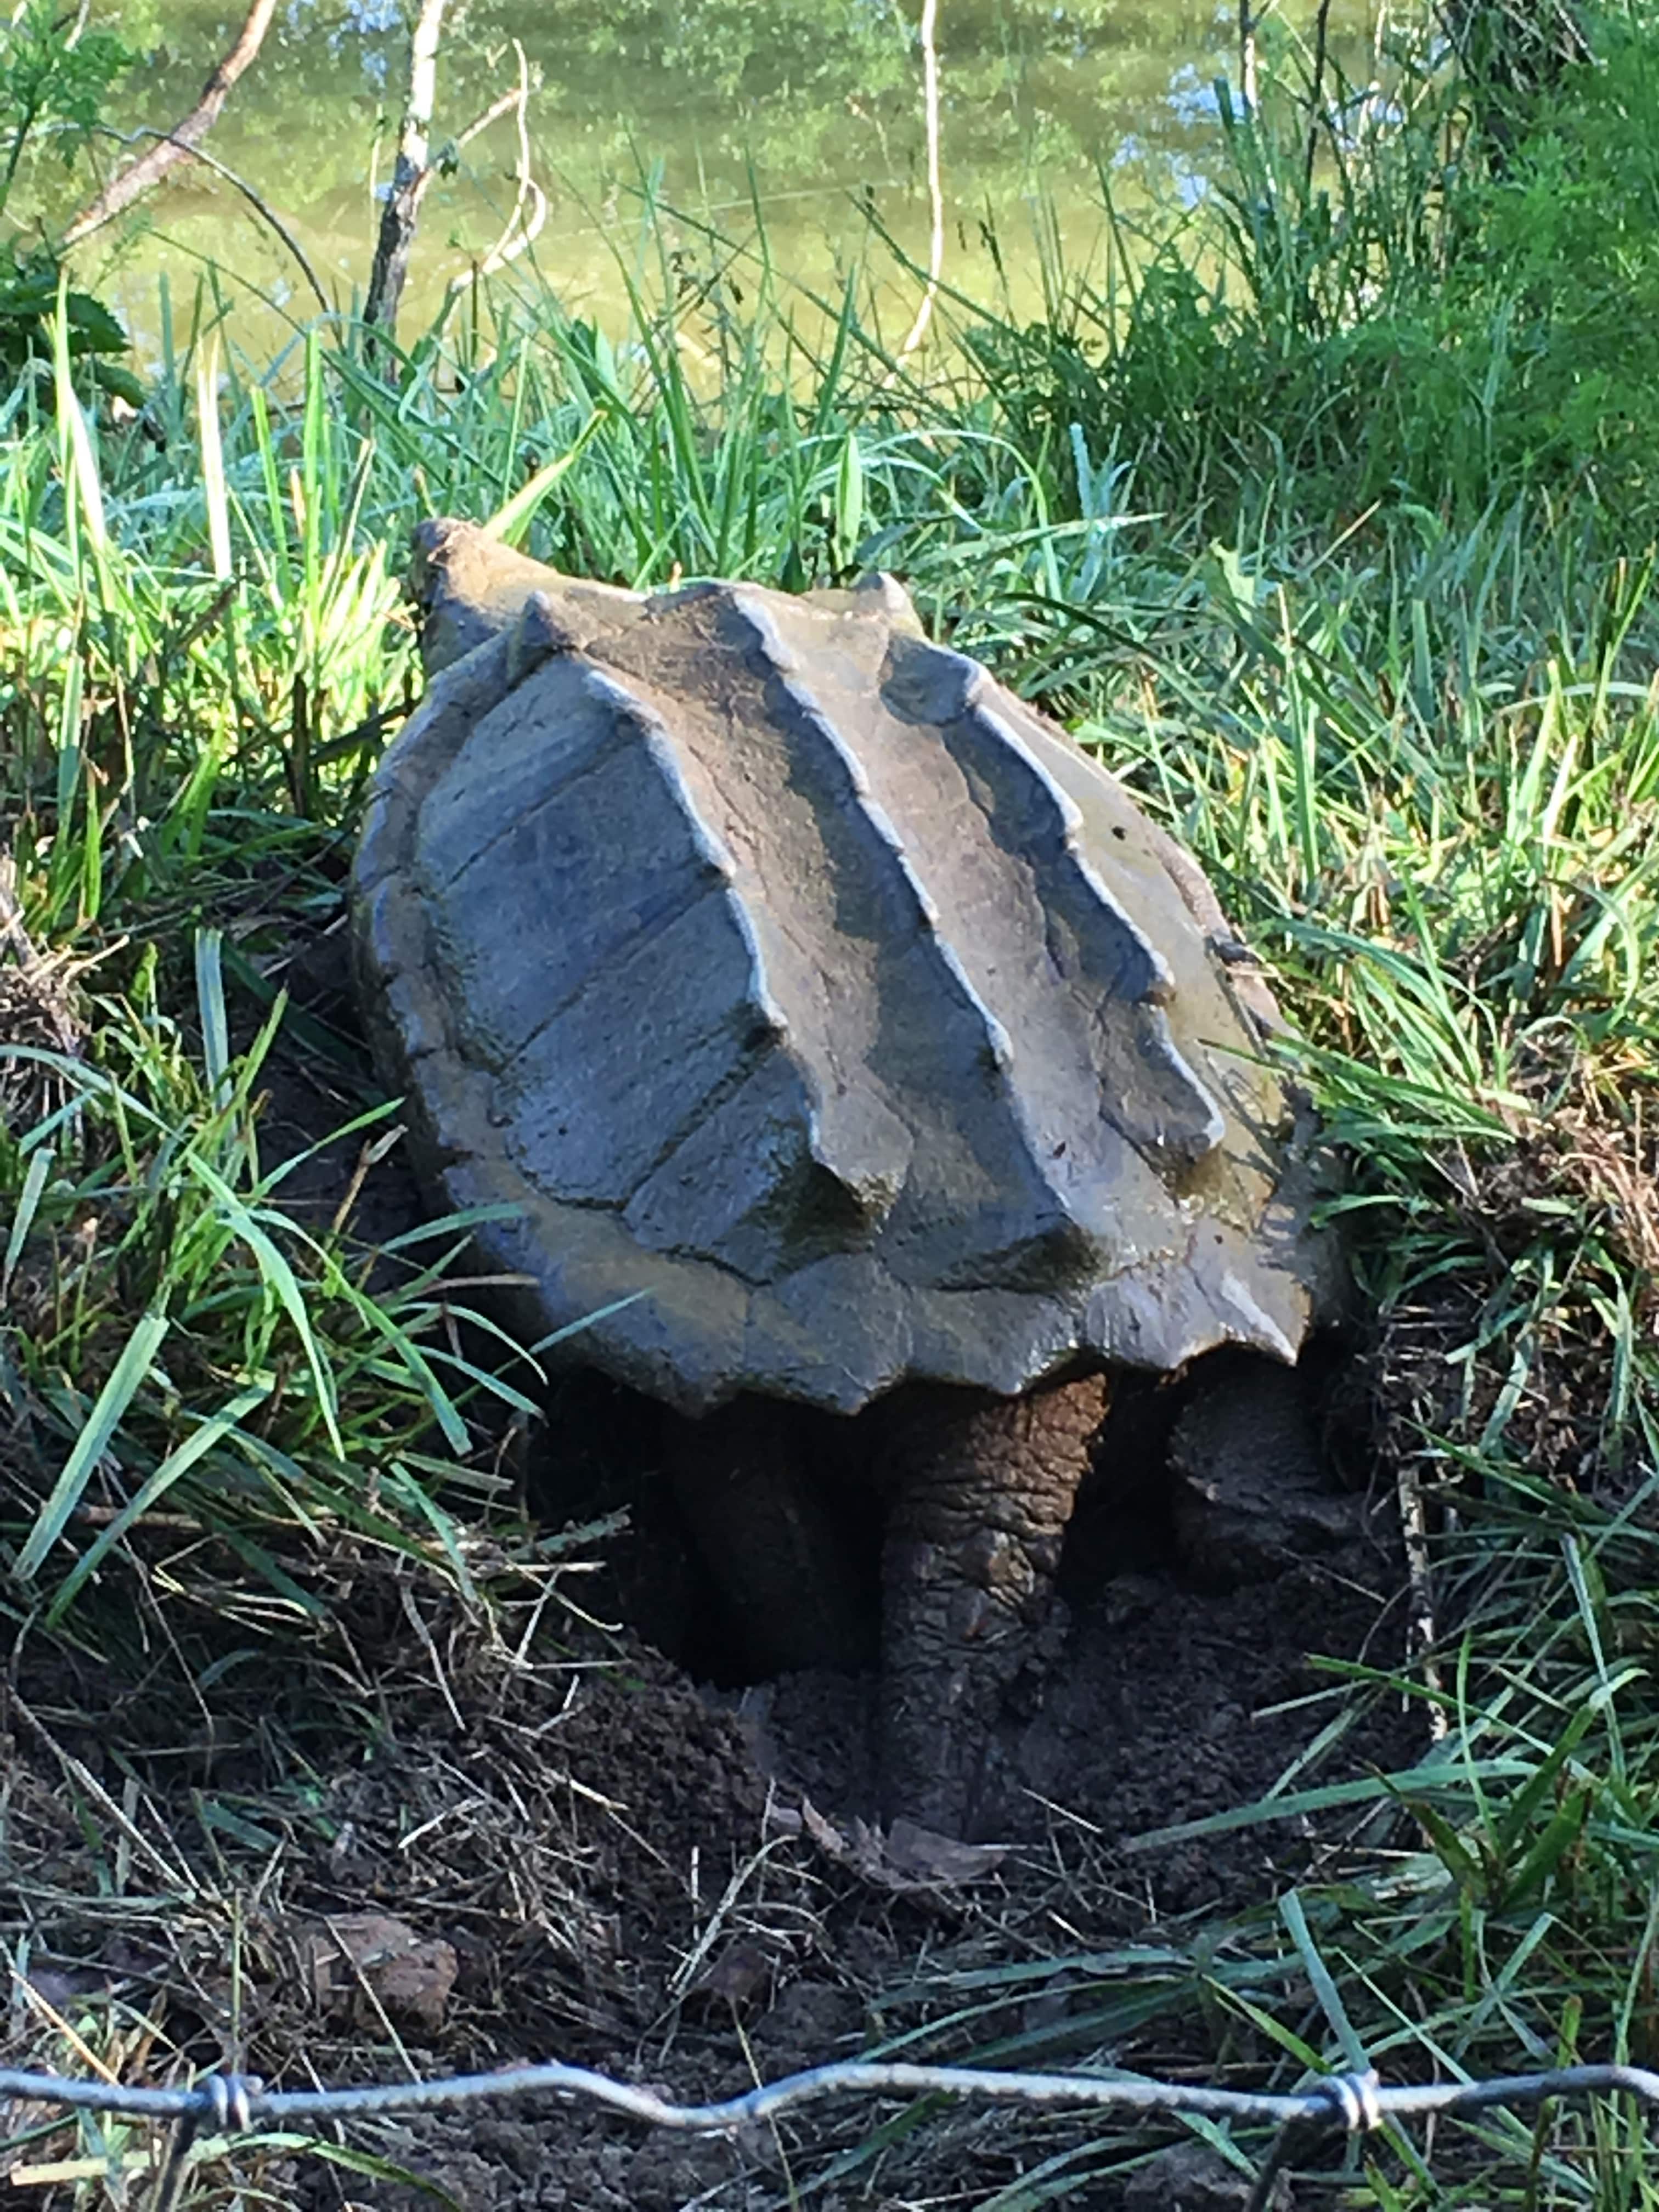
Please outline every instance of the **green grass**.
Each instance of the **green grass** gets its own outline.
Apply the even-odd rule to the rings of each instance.
[[[1126,239],[1101,283],[1050,269],[1051,312],[1032,329],[957,301],[957,349],[923,371],[888,357],[856,282],[821,315],[794,317],[760,249],[702,240],[699,282],[653,264],[671,218],[648,209],[623,343],[525,293],[479,302],[377,371],[349,330],[307,331],[278,362],[243,361],[232,315],[207,291],[167,331],[146,431],[83,411],[67,352],[0,406],[0,810],[33,966],[0,966],[13,1054],[0,1067],[0,1535],[9,1616],[114,1650],[149,1559],[137,1522],[166,1506],[202,1531],[199,1604],[281,1635],[322,1612],[314,1568],[344,1533],[479,1602],[480,1534],[509,1511],[493,1473],[502,1419],[530,1412],[538,1377],[442,1280],[465,1223],[374,1259],[343,1220],[307,1225],[282,1203],[295,1161],[267,1158],[257,1102],[286,1014],[282,956],[336,917],[363,775],[416,687],[396,579],[410,522],[429,512],[491,516],[561,567],[637,584],[724,573],[798,586],[880,564],[904,575],[929,622],[1057,709],[1200,854],[1279,983],[1303,1073],[1351,1164],[1337,1212],[1371,1315],[1382,1464],[1431,1524],[1437,1651],[1349,1687],[1422,1711],[1424,1763],[1357,1802],[1346,1870],[1222,1929],[1175,1930],[1149,1952],[987,1969],[973,1988],[933,1984],[926,2047],[1013,2062],[1057,2053],[1054,2033],[986,2040],[1016,1988],[1068,1974],[1072,2056],[1197,2018],[1220,2059],[1282,2081],[1364,2055],[1396,2076],[1658,2057],[1659,1715],[1648,1671],[1659,1636],[1654,1140],[1659,1000],[1659,615],[1650,590],[1659,452],[1646,386],[1659,299],[1659,48],[1635,9],[1603,26],[1619,66],[1566,82],[1498,178],[1458,146],[1459,91],[1401,58],[1398,105],[1305,164],[1309,104],[1286,90],[1228,138],[1232,164],[1213,206],[1150,249]],[[1392,2133],[1365,2147],[1341,2199],[1354,2205],[1654,2206],[1638,2122],[1614,2107],[1444,2128],[1433,2154]],[[994,2199],[1001,2212],[1054,2201],[1135,2154],[1134,2137],[1073,2136],[1046,2168]],[[374,1150],[394,1127],[341,1040],[319,1036],[363,1103],[348,1141]],[[1328,1810],[1317,1747],[1285,1790]]]

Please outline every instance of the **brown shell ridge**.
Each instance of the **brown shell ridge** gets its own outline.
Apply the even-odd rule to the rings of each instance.
[[[478,723],[453,760],[447,807],[422,811],[413,872],[450,968],[467,986],[455,994],[454,1025],[465,1037],[467,1057],[498,1075],[510,1095],[521,1066],[544,1050],[547,1034],[605,986],[617,966],[636,959],[653,940],[681,927],[698,904],[726,890],[729,872],[702,828],[678,811],[686,846],[675,874],[656,877],[630,902],[605,901],[600,883],[583,904],[582,934],[569,939],[563,963],[504,959],[497,930],[498,901],[519,898],[533,913],[538,877],[596,864],[580,832],[587,822],[604,823],[611,794],[603,786],[637,781],[640,757],[649,763],[671,809],[675,804],[671,753],[644,720],[620,713],[621,696],[594,671],[568,663],[520,688]],[[562,750],[532,745],[532,779],[524,781],[512,749],[522,718],[538,701],[545,711],[550,683],[564,696],[563,723],[573,741]]]
[[[674,746],[698,811],[736,857],[734,888],[744,901],[814,1105],[811,1136],[817,1163],[838,1181],[862,1219],[847,1224],[849,1249],[884,1221],[890,1262],[902,1275],[926,1275],[949,1188],[957,1194],[949,1231],[953,1242],[975,1242],[973,1190],[984,1190],[985,1249],[1041,1250],[1051,1268],[1053,1237],[1074,1232],[1043,1176],[1005,1079],[1003,1034],[936,932],[932,904],[891,823],[870,805],[864,765],[797,677],[764,610],[757,619],[748,592],[702,593],[693,610],[692,640],[675,663]],[[609,669],[632,697],[667,711],[657,686],[630,665],[636,647],[666,652],[665,641],[629,634]]]
[[[1049,957],[1061,969],[1054,945],[1056,923],[1063,918],[1074,930],[1075,994],[1085,1002],[1100,1062],[1109,1070],[1101,1109],[1125,1140],[1161,1168],[1171,1161],[1188,1165],[1215,1150],[1224,1139],[1226,1124],[1212,1096],[1175,1043],[1167,1009],[1176,990],[1171,971],[1146,933],[1082,854],[1080,811],[1008,723],[985,699],[988,679],[976,670],[961,714],[941,731],[947,747],[977,745],[978,763],[994,793],[1017,793],[1021,781],[1053,813],[1042,825],[1034,866],[1039,898],[1049,916]]]
[[[775,610],[755,591],[733,591],[781,708],[811,741],[797,757],[796,781],[817,773],[836,820],[841,852],[824,852],[836,879],[838,910],[869,891],[872,905],[895,915],[901,931],[884,931],[880,942],[899,942],[901,957],[874,966],[879,1024],[854,1079],[875,1086],[905,1123],[918,1152],[945,1140],[939,1108],[945,1103],[957,1139],[972,1152],[981,1176],[997,1193],[994,1242],[981,1253],[988,1282],[1007,1278],[1030,1249],[1049,1268],[1071,1243],[1074,1266],[1089,1257],[1066,1195],[1046,1170],[1046,1152],[1011,1078],[1014,1042],[973,979],[891,816],[872,788],[870,772],[801,670],[802,660],[775,622]],[[915,1193],[895,1190],[884,1212],[890,1215],[895,1272],[910,1272],[902,1247],[916,1238],[902,1199]],[[836,963],[836,940],[826,935],[813,951],[821,969]],[[941,1009],[964,1016],[962,1034]],[[825,1145],[829,1166],[842,1166]]]
[[[1162,1000],[1170,995],[1170,971],[1146,933],[1084,864],[1076,841],[1081,818],[1075,805],[982,694],[993,685],[976,664],[902,632],[882,638],[882,653],[866,656],[871,688],[855,697],[837,681],[845,657],[818,654],[811,681],[791,677],[795,690],[809,689],[824,727],[860,726],[868,741],[856,767],[866,807],[884,823],[902,806],[910,846],[900,845],[951,966],[981,1007],[998,1055],[1015,1078],[1002,1087],[1030,1157],[1052,1195],[1053,1209],[1112,1252],[1112,1224],[1089,1200],[1091,1171],[1122,1176],[1116,1157],[1126,1144],[1145,1158],[1144,1198],[1154,1203],[1162,1176],[1214,1150],[1227,1126],[1212,1094],[1177,1049]],[[816,609],[748,588],[737,595],[781,643],[773,653],[793,668],[813,664],[811,630],[823,622]],[[919,731],[937,733],[962,780],[954,795],[942,789],[941,759],[929,736],[925,762],[906,764]],[[1071,940],[1063,956],[1055,932],[1064,926]]]
[[[375,774],[356,874],[355,935],[377,1048],[447,1206],[511,1203],[520,1218],[480,1230],[484,1262],[533,1278],[514,1324],[531,1338],[607,1310],[571,1352],[691,1410],[748,1389],[852,1410],[908,1376],[1017,1392],[1082,1358],[1165,1367],[1228,1340],[1292,1357],[1325,1280],[1282,1080],[1260,1054],[1272,996],[1237,956],[1218,900],[1197,865],[1058,729],[963,657],[927,641],[896,584],[793,599],[750,586],[703,585],[652,598],[568,581],[452,524],[425,535],[431,649],[453,659]]]

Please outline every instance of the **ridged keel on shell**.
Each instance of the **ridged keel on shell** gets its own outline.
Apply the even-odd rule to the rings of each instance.
[[[443,672],[378,773],[358,866],[358,943],[381,1048],[415,1097],[450,1203],[514,1205],[520,1218],[484,1233],[495,1257],[536,1279],[531,1322],[546,1330],[631,1298],[592,1328],[583,1350],[630,1381],[695,1410],[747,1388],[851,1409],[908,1375],[1018,1391],[1084,1354],[1166,1367],[1224,1340],[1293,1353],[1309,1311],[1308,1269],[1297,1209],[1276,1197],[1282,1095],[1257,1058],[1264,994],[1248,1007],[1212,940],[1211,911],[1123,791],[969,660],[926,643],[896,586],[796,600],[744,586],[699,587],[655,601],[578,586],[547,579],[515,623]]]

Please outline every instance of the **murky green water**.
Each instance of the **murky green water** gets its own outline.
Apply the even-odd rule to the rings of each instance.
[[[454,0],[440,62],[437,139],[454,135],[517,80],[520,40],[532,84],[526,115],[532,167],[549,208],[532,252],[536,270],[572,307],[617,319],[618,264],[636,252],[640,203],[648,179],[672,205],[742,241],[763,226],[775,267],[790,281],[823,289],[867,241],[869,209],[908,253],[925,262],[928,226],[915,0]],[[1085,261],[1101,237],[1103,173],[1129,206],[1198,194],[1216,139],[1212,79],[1237,71],[1234,0],[939,0],[947,281],[980,295],[1004,283],[1022,313],[1040,301],[1036,217],[1051,207],[1066,260]],[[292,228],[327,291],[345,305],[367,281],[377,215],[373,185],[390,170],[406,40],[398,0],[285,0],[258,61],[236,89],[208,146],[248,181]],[[180,172],[147,204],[148,237],[88,249],[87,273],[103,270],[136,328],[155,332],[156,274],[166,270],[180,313],[210,261],[250,295],[235,319],[243,345],[269,343],[313,305],[290,253],[229,185],[198,168]],[[405,312],[410,332],[507,224],[516,192],[517,132],[510,118],[473,142],[427,201]],[[167,125],[185,112],[243,11],[238,0],[131,0],[113,16],[146,54],[122,101],[127,124]],[[1332,28],[1350,68],[1366,68],[1374,0],[1336,0]],[[1284,36],[1312,21],[1315,0],[1283,0]],[[888,298],[896,331],[915,292],[896,283]]]

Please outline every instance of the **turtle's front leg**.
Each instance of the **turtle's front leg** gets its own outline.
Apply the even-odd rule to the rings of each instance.
[[[1009,1399],[945,1386],[912,1387],[897,1395],[887,1410],[879,1460],[892,1498],[883,1565],[883,1811],[955,1837],[968,1836],[975,1822],[983,1765],[1004,1692],[1026,1658],[1050,1601],[1065,1528],[1109,1400],[1106,1377],[1093,1376]]]

